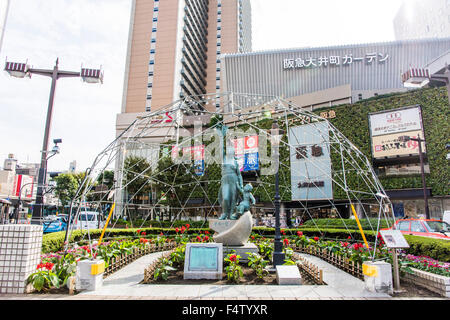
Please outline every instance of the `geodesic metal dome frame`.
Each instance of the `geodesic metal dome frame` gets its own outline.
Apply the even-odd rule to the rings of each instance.
[[[198,96],[189,96],[174,102],[156,111],[143,114],[136,119],[95,158],[72,202],[76,219],[83,213],[81,204],[89,202],[92,210],[104,210],[115,203],[114,218],[109,226],[114,227],[115,221],[133,206],[139,206],[137,199],[144,190],[155,188],[157,197],[149,204],[140,204],[147,212],[140,227],[159,210],[174,210],[173,222],[185,215],[188,210],[201,209],[206,221],[220,208],[215,191],[219,186],[220,156],[213,150],[223,150],[223,140],[218,141],[215,128],[224,124],[230,128],[228,140],[255,133],[260,139],[259,154],[260,170],[253,172],[254,193],[261,195],[269,205],[273,205],[273,168],[277,167],[282,182],[280,186],[281,198],[285,200],[292,196],[294,187],[290,175],[295,158],[299,159],[298,144],[306,141],[304,136],[294,133],[294,128],[308,125],[310,128],[307,139],[320,142],[330,159],[330,171],[324,169],[316,159],[304,158],[306,172],[298,172],[308,187],[319,190],[310,172],[318,173],[332,183],[332,197],[324,194],[320,203],[313,199],[291,199],[308,219],[314,220],[312,210],[328,208],[342,219],[346,230],[352,238],[355,231],[348,227],[342,217],[335,196],[352,208],[352,213],[357,217],[356,208],[368,220],[371,230],[379,232],[381,219],[385,219],[391,225],[395,220],[391,203],[366,156],[329,121],[280,97],[251,94],[224,93]],[[275,139],[271,126],[274,120],[284,132],[279,141],[278,154],[289,155],[289,161],[280,161],[273,167],[274,148],[270,143]],[[108,188],[97,188],[104,171],[112,168],[116,172],[114,184]],[[367,205],[377,214],[377,226],[371,224]],[[203,171],[199,170],[194,167],[196,160],[204,160]],[[201,153],[200,159],[193,152],[176,153],[184,148]],[[191,199],[203,198],[203,202],[193,207]],[[316,229],[322,234],[321,228],[314,222]],[[196,151],[195,146],[204,146]]]

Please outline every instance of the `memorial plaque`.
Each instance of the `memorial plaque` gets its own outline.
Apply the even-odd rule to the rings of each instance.
[[[184,279],[222,279],[223,273],[223,247],[221,243],[187,243],[186,246],[184,273]]]
[[[189,271],[206,270],[218,271],[218,263],[217,259],[219,248],[217,247],[206,247],[199,245],[201,246],[193,246],[190,248]]]

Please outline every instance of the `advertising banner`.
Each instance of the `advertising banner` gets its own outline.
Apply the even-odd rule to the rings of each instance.
[[[302,201],[309,200],[327,200],[333,198],[331,173],[331,163],[329,147],[329,128],[327,122],[318,122],[289,128],[289,143],[291,146],[290,154],[291,170],[291,180],[292,200],[298,200]]]
[[[391,110],[387,112],[372,114],[369,117],[370,126],[371,132],[372,137],[389,134],[419,130],[422,130],[422,122],[421,111],[419,106],[413,106],[415,107]]]
[[[423,134],[421,130],[417,131],[405,132],[394,134],[380,136],[376,136],[372,138],[372,153],[374,158],[379,158],[400,156],[417,155],[419,154],[419,149],[418,142],[416,141],[401,142],[399,139],[400,136],[408,136],[412,138],[416,138],[420,135],[423,139]],[[426,152],[424,143],[422,143],[422,152]]]
[[[413,155],[418,155],[419,152],[418,143],[414,141],[403,142],[398,139],[402,136],[407,136],[414,138],[420,137],[424,139],[421,110],[420,106],[409,107],[396,109],[369,115],[369,122],[372,147],[372,158],[377,159],[392,158]],[[423,142],[421,151],[426,152],[425,145]]]

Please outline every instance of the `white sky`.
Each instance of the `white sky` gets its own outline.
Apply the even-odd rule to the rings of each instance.
[[[128,34],[131,0],[12,0],[2,50],[0,54],[0,65],[3,70],[5,60],[20,62],[28,61],[34,68],[53,69],[56,58],[60,58],[60,69],[79,72],[82,63],[86,67],[97,68],[101,66],[105,73],[104,85],[83,84],[79,78],[58,80],[50,139],[62,138],[61,153],[48,161],[49,171],[68,170],[70,161],[77,160],[77,171],[83,171],[90,166],[95,157],[115,138],[115,119],[121,108],[125,58]],[[261,50],[300,47],[312,47],[385,41],[394,41],[393,19],[403,0],[320,0],[312,1],[290,0],[252,0],[253,38],[253,50]],[[20,162],[39,163],[51,80],[48,78],[34,75],[31,79],[18,79],[9,77],[5,72],[0,72],[0,168],[9,153],[13,153]]]

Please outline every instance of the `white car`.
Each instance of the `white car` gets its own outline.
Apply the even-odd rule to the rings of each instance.
[[[449,225],[450,223],[450,211],[444,211],[443,215],[443,219],[442,219],[443,221],[448,223]]]
[[[77,217],[74,222],[75,229],[85,229],[83,230],[92,229],[101,229],[105,226],[105,222],[101,213],[93,211],[80,211]]]

